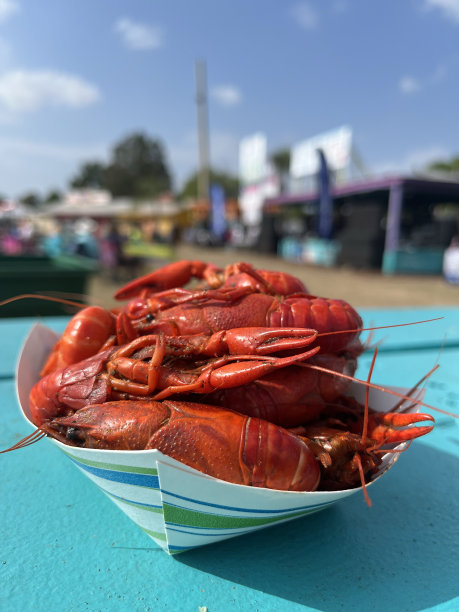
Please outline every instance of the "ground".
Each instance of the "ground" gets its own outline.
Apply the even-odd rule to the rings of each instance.
[[[220,249],[208,249],[186,245],[179,245],[176,249],[176,259],[204,260],[222,266],[239,261],[247,261],[260,268],[289,272],[302,280],[312,294],[324,297],[344,299],[355,307],[386,307],[459,306],[459,285],[448,284],[441,276],[403,275],[384,275],[379,272],[364,270],[357,270],[345,267],[335,268],[328,268],[290,262],[275,256],[260,254],[253,251],[247,251]],[[89,282],[89,303],[110,307],[118,304],[112,297],[115,290],[132,277],[133,271],[122,271],[119,281],[114,281],[104,274],[96,276]],[[166,262],[145,262],[139,269],[137,273],[143,273],[165,264]]]

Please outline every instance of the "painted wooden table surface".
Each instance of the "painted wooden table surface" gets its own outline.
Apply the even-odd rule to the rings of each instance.
[[[205,606],[209,612],[232,610],[288,611],[311,610],[459,610],[459,420],[430,411],[437,418],[434,432],[414,442],[393,468],[371,490],[373,505],[370,509],[359,494],[317,514],[171,557],[160,549],[53,446],[46,439],[30,447],[0,456],[0,609],[9,611],[164,610],[199,612]],[[425,402],[459,415],[459,308],[429,309],[363,310],[364,325],[387,325],[444,316],[440,321],[376,332],[373,341],[382,340],[372,381],[410,387],[438,361],[441,366],[427,384]],[[4,319],[0,321],[0,374],[1,410],[0,448],[7,448],[31,431],[20,413],[15,394],[14,366],[22,343],[35,319]],[[372,353],[362,355],[357,376],[366,378]],[[43,322],[60,332],[65,326],[66,319],[50,318]]]

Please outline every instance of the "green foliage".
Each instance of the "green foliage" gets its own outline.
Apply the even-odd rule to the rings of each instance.
[[[91,162],[87,162],[82,165],[78,173],[70,182],[70,186],[75,189],[86,188],[103,188],[105,167],[102,163],[95,161]]]
[[[289,171],[290,165],[290,159],[291,155],[290,153],[290,149],[280,149],[280,150],[273,152],[270,157],[272,162],[274,165],[277,171],[281,174]]]
[[[171,178],[165,162],[162,146],[158,141],[152,140],[140,133],[135,133],[121,141],[114,147],[111,162],[106,169],[104,182],[107,189],[115,196],[128,196],[140,198],[153,197],[171,189]]]
[[[435,171],[447,172],[458,173],[459,171],[459,156],[455,156],[450,160],[441,160],[435,161],[429,164],[428,170]]]
[[[133,133],[117,143],[112,150],[110,162],[106,165],[97,161],[87,162],[83,164],[78,173],[70,182],[71,188],[82,188],[86,187],[106,189],[115,197],[152,198],[171,189],[171,177],[165,161],[163,149],[161,143],[148,137],[141,133]]]
[[[46,204],[52,204],[57,202],[61,200],[62,198],[62,194],[57,190],[52,190],[48,192],[43,201]]]
[[[238,178],[230,174],[221,171],[211,170],[209,172],[209,181],[210,185],[215,184],[221,185],[224,191],[226,198],[237,198],[239,194],[239,182]],[[196,172],[189,177],[184,186],[179,196],[180,199],[196,199],[198,196],[198,173]]]
[[[42,201],[40,196],[36,193],[35,192],[31,192],[25,194],[19,198],[19,201],[23,204],[30,207],[37,208],[41,205]]]

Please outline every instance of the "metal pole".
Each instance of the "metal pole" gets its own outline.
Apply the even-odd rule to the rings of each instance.
[[[208,123],[207,96],[206,69],[204,61],[196,61],[195,68],[196,101],[197,109],[198,134],[199,154],[198,189],[198,198],[202,200],[208,201],[209,197],[209,146]]]

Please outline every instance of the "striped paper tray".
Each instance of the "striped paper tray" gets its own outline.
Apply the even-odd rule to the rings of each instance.
[[[206,475],[170,458],[156,450],[132,451],[115,451],[78,448],[49,439],[125,513],[161,547],[170,555],[301,517],[321,510],[357,492],[363,497],[361,488],[329,492],[289,492],[232,484]],[[27,337],[19,358],[17,370],[17,395],[25,419],[35,429],[29,418],[29,391],[38,379],[41,367],[58,337],[51,329],[37,323]],[[397,398],[377,391],[369,395],[373,408],[384,411],[389,410]],[[384,455],[380,471],[369,487],[397,460],[399,453]],[[364,390],[355,384],[351,392],[359,401],[363,401]],[[405,389],[393,388],[403,393]]]

